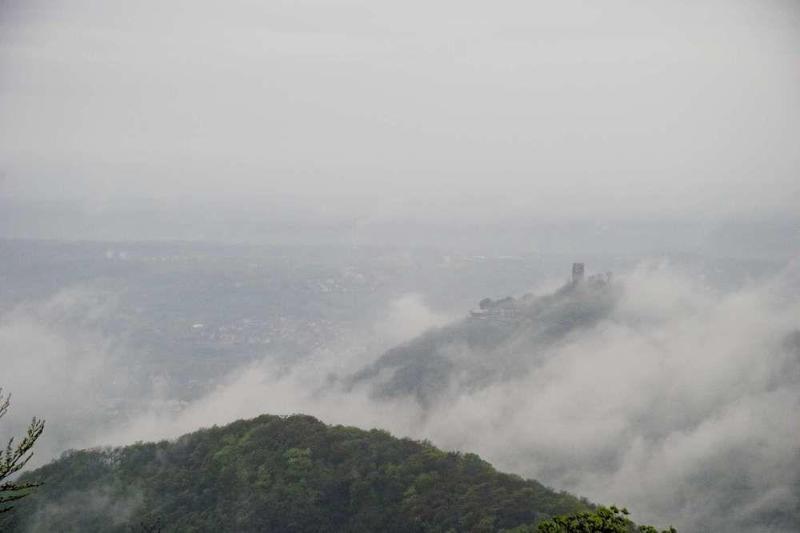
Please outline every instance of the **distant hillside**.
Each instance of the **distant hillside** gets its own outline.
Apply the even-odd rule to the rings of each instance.
[[[577,284],[569,283],[552,294],[538,297],[527,295],[515,299],[510,297],[495,301],[487,298],[479,303],[479,308],[471,312],[469,317],[447,326],[429,331],[406,343],[387,351],[375,362],[345,380],[345,386],[367,385],[376,397],[414,396],[424,405],[434,402],[438,395],[447,390],[476,390],[497,382],[523,375],[544,362],[551,347],[568,339],[570,334],[593,326],[612,312],[620,291],[607,275],[599,275]]]
[[[586,509],[590,505],[566,493],[558,493],[536,482],[501,473],[475,455],[441,451],[430,444],[395,438],[385,432],[327,425],[309,416],[264,416],[186,435],[175,441],[132,445],[120,448],[69,452],[60,459],[25,476],[45,483],[31,496],[20,503],[14,511],[0,518],[0,530],[35,532],[67,531],[102,532],[143,531],[155,525],[163,531],[365,531],[495,531],[537,523],[549,516]]]

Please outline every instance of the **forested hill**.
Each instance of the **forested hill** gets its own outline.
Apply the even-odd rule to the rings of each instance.
[[[398,531],[498,531],[536,523],[549,516],[586,509],[586,502],[513,475],[500,473],[476,455],[441,451],[427,443],[395,438],[383,431],[326,425],[311,416],[266,416],[194,432],[171,442],[141,443],[119,448],[68,452],[64,456],[24,477],[45,483],[0,519],[0,530],[34,532],[67,531],[197,531]]]
[[[574,335],[591,328],[611,314],[620,295],[620,287],[611,281],[610,276],[599,275],[577,284],[569,283],[553,293],[538,297],[527,295],[517,298],[508,297],[498,300],[484,299],[467,318],[437,329],[430,330],[404,344],[388,350],[373,363],[343,380],[346,387],[366,386],[376,398],[413,396],[424,406],[436,402],[445,391],[456,392],[473,391],[530,373],[547,360],[550,349]]]

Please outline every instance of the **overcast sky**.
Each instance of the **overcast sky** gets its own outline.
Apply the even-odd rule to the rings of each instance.
[[[509,220],[686,220],[786,216],[800,210],[800,5],[788,0],[634,1],[381,1],[377,0],[225,1],[0,0],[0,236],[83,238],[235,238],[237,234],[268,237],[281,228],[404,225],[434,229],[458,224],[501,225]]]

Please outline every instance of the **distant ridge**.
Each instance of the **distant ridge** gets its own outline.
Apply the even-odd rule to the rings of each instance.
[[[373,362],[343,380],[345,387],[367,386],[374,397],[383,398],[413,396],[423,407],[435,403],[445,391],[476,390],[504,380],[519,377],[545,360],[549,349],[575,332],[588,329],[612,313],[620,293],[620,287],[613,281],[610,273],[598,274],[584,278],[583,263],[575,263],[570,281],[551,294],[536,296],[526,294],[518,298],[508,297],[496,300],[485,298],[465,318],[442,327],[430,330],[405,343],[390,349]]]

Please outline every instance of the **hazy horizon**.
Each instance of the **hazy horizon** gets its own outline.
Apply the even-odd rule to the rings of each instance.
[[[740,220],[798,227],[800,153],[794,147],[800,131],[800,72],[796,69],[800,7],[789,1],[639,3],[619,0],[599,6],[586,2],[510,2],[490,8],[478,2],[336,2],[227,3],[223,10],[210,2],[74,2],[6,0],[0,8],[0,236],[67,239],[138,240],[166,239],[238,242],[450,242],[492,238],[506,230],[523,236],[536,227],[579,228],[580,238],[603,231],[623,249],[631,226],[644,226],[642,238],[673,248],[692,233],[688,226],[714,229]]]

